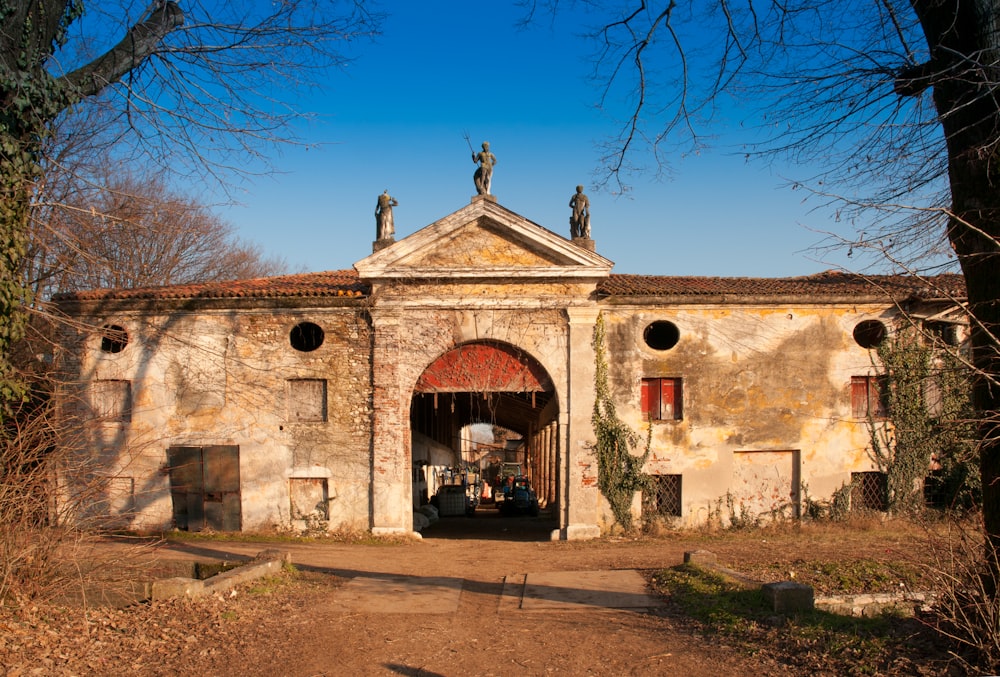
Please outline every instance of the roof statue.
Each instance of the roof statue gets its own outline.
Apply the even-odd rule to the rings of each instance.
[[[569,205],[572,209],[572,213],[570,220],[571,236],[575,239],[579,238],[590,239],[590,211],[589,199],[583,192],[583,185],[578,185],[575,193],[570,200]]]
[[[478,195],[490,195],[493,168],[497,161],[496,157],[490,150],[489,142],[483,142],[481,151],[477,153],[473,151],[471,159],[479,165],[474,175],[474,180]]]
[[[375,212],[377,236],[377,241],[394,239],[394,232],[393,207],[398,205],[398,201],[389,195],[387,189],[378,197]]]

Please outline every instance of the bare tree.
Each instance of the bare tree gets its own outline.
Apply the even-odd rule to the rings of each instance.
[[[206,0],[179,5],[169,0],[152,0],[146,8],[129,2],[87,3],[82,0],[0,0],[0,238],[6,245],[0,249],[0,403],[20,399],[25,393],[8,360],[13,345],[24,333],[30,291],[25,285],[23,260],[28,247],[27,228],[31,198],[38,185],[45,140],[55,121],[84,107],[96,107],[131,139],[127,154],[119,150],[119,160],[138,159],[218,176],[246,164],[247,156],[258,157],[263,145],[291,138],[289,124],[303,114],[282,100],[281,92],[318,85],[327,69],[342,63],[345,43],[376,32],[381,18],[369,12],[361,1],[290,0],[276,3],[234,3]]]
[[[731,116],[736,99],[752,125],[747,154],[784,154],[807,168],[801,184],[837,202],[844,216],[860,221],[854,250],[869,248],[888,258],[893,268],[922,274],[957,258],[966,282],[973,363],[977,370],[972,400],[980,418],[980,450],[986,531],[995,546],[1000,545],[1000,242],[1000,173],[1000,4],[993,0],[824,0],[687,3],[622,0],[615,2],[532,0],[524,3],[530,20],[545,12],[574,11],[587,14],[595,27],[591,34],[602,105],[621,116],[620,133],[609,142],[604,178],[622,183],[638,158],[651,157],[660,169],[672,152],[697,149],[715,118]]]
[[[126,170],[106,168],[99,182],[75,189],[70,200],[41,211],[45,220],[33,222],[30,255],[27,260],[35,277],[27,281],[43,299],[54,293],[106,287],[131,288],[260,277],[287,272],[283,260],[264,257],[259,247],[236,237],[232,227],[196,201],[170,189],[164,175],[134,176]]]

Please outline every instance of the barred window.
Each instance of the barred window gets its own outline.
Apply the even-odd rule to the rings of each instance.
[[[867,471],[865,472],[855,472],[851,474],[851,509],[861,511],[876,511],[883,512],[888,509],[888,490],[886,473],[877,471]]]
[[[100,350],[105,353],[115,354],[121,352],[127,347],[129,340],[128,331],[119,325],[105,325],[102,330]]]
[[[104,421],[113,422],[127,422],[131,421],[132,402],[131,383],[127,380],[97,380],[92,383],[91,390],[91,408],[95,417]]]
[[[652,475],[649,479],[649,485],[643,493],[642,504],[642,516],[647,519],[659,517],[680,517],[682,510],[681,496],[682,476],[678,474],[667,474],[665,475]]]
[[[887,330],[885,325],[881,322],[877,320],[866,320],[857,324],[853,332],[853,336],[857,344],[862,347],[868,349],[875,349],[884,341],[887,335]]]
[[[306,321],[296,325],[290,330],[289,338],[291,346],[296,350],[302,352],[312,352],[324,344],[325,334],[321,327],[314,323]]]

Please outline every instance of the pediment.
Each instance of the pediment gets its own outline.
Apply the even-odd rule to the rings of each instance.
[[[355,268],[363,279],[398,278],[431,279],[532,277],[537,278],[606,277],[613,266],[612,262],[487,199],[479,198],[466,207],[436,222],[356,263]]]

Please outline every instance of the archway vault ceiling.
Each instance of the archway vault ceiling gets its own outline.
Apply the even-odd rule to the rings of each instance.
[[[480,422],[494,424],[525,435],[547,423],[554,414],[548,406],[555,396],[552,382],[544,368],[528,354],[509,344],[483,341],[461,345],[443,354],[424,371],[414,389],[416,412],[415,420],[422,421],[443,414],[463,424]]]
[[[419,432],[432,436],[435,426],[427,423],[429,419],[443,416],[456,422],[458,427],[473,423],[485,423],[494,424],[524,435],[538,430],[550,421],[554,414],[547,406],[555,395],[551,392],[527,393],[494,393],[453,392],[449,393],[416,393],[412,404],[414,416],[411,422]]]
[[[480,342],[459,346],[442,355],[427,368],[418,380],[414,391],[423,393],[474,392],[540,393],[553,390],[552,383],[544,369],[533,358],[511,346],[506,345]]]

